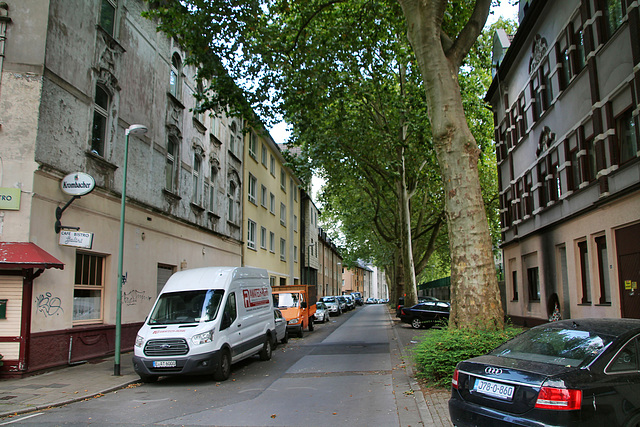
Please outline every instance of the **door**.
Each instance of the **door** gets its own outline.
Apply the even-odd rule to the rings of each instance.
[[[640,318],[640,289],[637,287],[640,282],[640,238],[640,224],[635,225],[616,230],[616,245],[618,260],[619,286],[621,298],[621,316],[627,318]]]

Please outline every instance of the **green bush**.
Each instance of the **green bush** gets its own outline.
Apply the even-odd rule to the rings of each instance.
[[[449,387],[454,369],[457,363],[466,359],[485,354],[510,339],[523,332],[522,328],[506,325],[504,330],[489,330],[457,329],[445,327],[441,329],[431,329],[423,335],[421,340],[414,349],[414,357],[419,378],[426,380],[431,385]]]

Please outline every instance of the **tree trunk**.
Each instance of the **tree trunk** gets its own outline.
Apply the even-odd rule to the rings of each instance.
[[[449,324],[453,327],[503,328],[503,314],[493,258],[490,234],[481,192],[478,170],[479,148],[468,127],[464,112],[458,79],[458,71],[460,64],[452,54],[447,55],[443,46],[441,30],[442,19],[447,2],[443,0],[399,0],[408,24],[408,35],[423,77],[435,148],[445,191],[445,208],[448,224],[449,241],[451,256],[451,291],[452,307]]]
[[[415,271],[414,266],[412,238],[411,223],[410,198],[406,182],[406,175],[404,153],[404,149],[399,147],[398,152],[400,169],[399,172],[399,179],[396,183],[400,216],[401,234],[402,261],[404,276],[404,293],[405,301],[404,305],[410,307],[417,303],[417,288]]]

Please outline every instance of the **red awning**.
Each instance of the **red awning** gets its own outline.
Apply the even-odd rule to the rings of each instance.
[[[0,269],[12,269],[19,268],[23,269],[38,268],[53,268],[64,269],[63,263],[33,243],[27,242],[0,242]]]

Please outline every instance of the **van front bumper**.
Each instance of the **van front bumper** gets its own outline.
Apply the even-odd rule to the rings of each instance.
[[[219,364],[221,352],[219,350],[208,353],[204,353],[191,356],[170,357],[156,358],[148,358],[133,355],[133,366],[136,373],[141,376],[157,376],[201,374],[213,374],[216,370]]]

